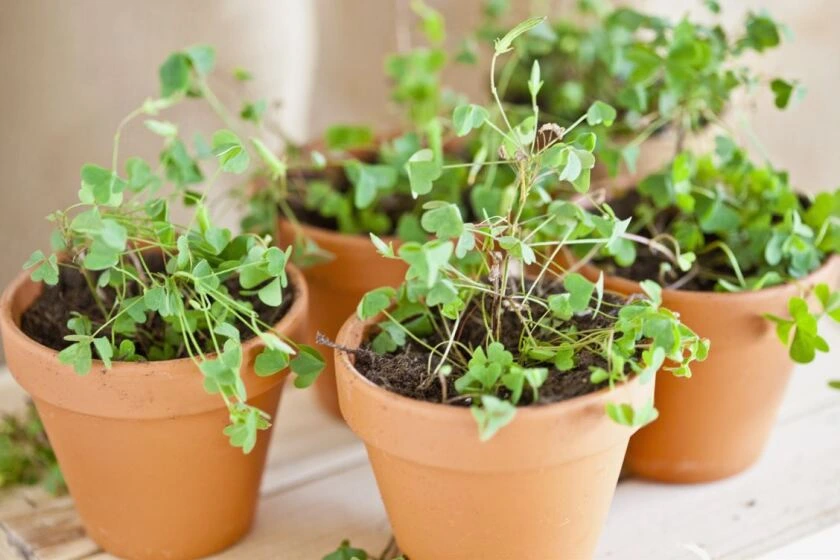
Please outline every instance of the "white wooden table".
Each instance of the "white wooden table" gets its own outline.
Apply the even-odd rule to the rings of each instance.
[[[833,355],[821,355],[813,365],[797,368],[767,452],[756,466],[738,477],[712,484],[677,486],[627,480],[620,482],[597,556],[599,560],[719,559],[812,560],[840,559],[840,392],[827,389],[826,380],[840,377],[840,328],[830,328],[829,341],[835,349]],[[390,529],[362,446],[346,427],[323,414],[314,403],[313,395],[288,387],[276,423],[275,436],[263,485],[258,517],[252,533],[238,545],[215,557],[221,560],[319,560],[347,537],[356,545],[378,554],[390,539]],[[84,536],[69,498],[53,499],[37,488],[24,488],[0,494],[0,559],[53,560],[114,560]],[[0,410],[12,410],[24,403],[24,396],[7,373],[0,373]]]

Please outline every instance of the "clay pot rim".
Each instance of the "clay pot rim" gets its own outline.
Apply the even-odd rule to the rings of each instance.
[[[59,351],[46,346],[31,338],[25,333],[12,315],[13,302],[24,285],[35,282],[31,280],[29,271],[22,271],[0,295],[0,323],[5,331],[16,337],[21,345],[31,352],[49,355],[51,360],[58,362]],[[139,375],[150,376],[154,375],[165,376],[164,371],[180,371],[179,366],[194,364],[192,357],[176,359],[138,362],[112,361],[111,367],[107,369],[109,376],[131,377]],[[283,333],[302,315],[306,315],[308,304],[308,288],[302,272],[291,263],[287,263],[286,270],[295,293],[295,299],[280,321],[273,325],[273,330]],[[259,336],[255,336],[241,343],[243,356],[254,347],[262,343]],[[101,360],[93,359],[91,371],[98,370],[106,370],[105,365]],[[205,356],[211,359],[216,353],[209,353]],[[162,363],[172,367],[161,368]]]
[[[831,254],[819,267],[804,277],[791,280],[787,282],[758,290],[753,290],[737,292],[721,292],[710,290],[690,290],[662,287],[662,297],[699,301],[711,298],[732,299],[738,299],[742,301],[753,300],[757,301],[778,296],[785,292],[795,292],[800,284],[820,283],[819,277],[826,275],[835,266],[840,267],[840,255]],[[615,274],[609,274],[600,267],[591,262],[580,267],[596,276],[601,273],[614,284],[613,288],[625,293],[641,292],[640,282]],[[571,254],[567,252],[573,262],[577,262]]]
[[[335,360],[340,361],[345,368],[367,388],[371,396],[378,402],[409,407],[413,412],[428,416],[433,415],[438,418],[442,416],[451,418],[451,422],[473,420],[469,407],[451,405],[414,399],[390,391],[374,383],[361,374],[350,359],[348,352],[336,348],[334,352]],[[612,388],[608,386],[593,392],[557,402],[542,405],[516,406],[516,421],[538,421],[563,413],[598,405],[601,402],[606,402],[612,395],[619,395],[641,384],[640,377],[634,374],[627,382],[616,385]],[[336,338],[339,345],[352,331],[362,328],[362,340],[366,337],[369,329],[378,322],[377,317],[362,321],[354,313],[343,325]],[[336,367],[337,376],[342,368]]]
[[[299,221],[295,223],[285,217],[280,216],[278,220],[281,224],[281,228],[285,225],[294,230],[298,228],[303,232],[304,236],[312,238],[317,242],[324,241],[331,245],[337,245],[345,247],[349,250],[366,249],[373,246],[369,234],[352,234],[342,233],[333,229],[309,224]],[[383,241],[398,244],[402,242],[396,235],[388,235],[386,236],[379,236]]]

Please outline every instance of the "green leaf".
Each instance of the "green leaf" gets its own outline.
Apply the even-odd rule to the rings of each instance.
[[[94,271],[105,270],[113,267],[118,264],[121,251],[113,248],[101,241],[95,240],[85,256],[83,264],[86,269]]]
[[[238,67],[233,70],[233,75],[236,80],[244,82],[254,79],[252,73],[246,69]]]
[[[662,288],[656,282],[649,280],[645,280],[640,283],[641,288],[657,309],[662,304]]]
[[[777,108],[782,109],[786,108],[790,100],[793,89],[793,85],[786,81],[778,78],[773,80],[770,85],[772,91],[774,95],[774,101]]]
[[[354,204],[356,208],[363,209],[371,205],[380,191],[390,189],[396,184],[398,177],[397,170],[388,165],[363,163],[357,160],[349,160],[344,163],[345,174],[354,186]]]
[[[206,294],[215,290],[220,286],[220,281],[206,259],[201,259],[195,266],[192,271],[192,274],[195,278],[195,288],[198,293],[202,294]]]
[[[370,238],[376,249],[379,254],[385,257],[394,257],[395,255],[394,249],[392,243],[386,243],[380,238],[372,233],[370,233]]]
[[[210,226],[204,232],[204,238],[213,250],[213,254],[220,255],[232,240],[232,234],[230,230],[226,228],[220,228]]]
[[[642,354],[642,358],[644,363],[644,367],[639,373],[640,379],[642,383],[647,383],[658,371],[662,366],[666,357],[665,349],[660,347],[646,349]]]
[[[223,433],[228,436],[232,446],[242,448],[243,453],[247,454],[251,452],[255,446],[257,441],[259,431],[266,429],[270,426],[266,414],[255,407],[243,404],[236,404],[231,410],[231,424],[224,429]]]
[[[606,408],[607,415],[614,421],[619,424],[631,427],[636,427],[643,426],[653,421],[658,417],[658,413],[653,406],[653,402],[651,401],[646,405],[636,411],[631,404],[625,403],[607,403]]]
[[[161,152],[160,159],[166,170],[166,177],[180,186],[201,182],[203,177],[197,163],[189,154],[184,144],[179,140],[173,140],[170,145]]]
[[[309,386],[314,382],[318,375],[323,369],[325,365],[324,359],[316,349],[308,345],[300,344],[298,355],[291,361],[290,365],[291,369],[296,375],[294,383],[296,388],[304,388]]]
[[[373,131],[368,127],[360,126],[338,125],[327,129],[325,135],[325,143],[328,149],[333,150],[343,150],[362,147],[372,144],[373,139]]]
[[[275,278],[258,291],[258,296],[261,301],[267,305],[272,307],[276,307],[281,305],[283,301],[283,294],[281,282],[280,278]]]
[[[570,273],[565,276],[563,283],[565,288],[570,296],[569,303],[573,312],[578,313],[587,309],[595,289],[595,284],[594,284],[578,273]]]
[[[422,214],[421,223],[422,227],[428,232],[433,233],[439,238],[443,239],[457,237],[461,235],[464,230],[464,226],[459,207],[455,204],[441,201],[432,201],[424,205],[425,212]]]
[[[360,319],[365,320],[376,316],[383,311],[389,308],[396,297],[396,290],[391,287],[380,287],[366,293],[362,298],[357,307],[357,314]]]
[[[126,185],[124,181],[114,174],[109,170],[97,165],[91,164],[85,164],[81,170],[81,177],[82,183],[79,195],[81,201],[90,204],[99,204],[113,206],[118,206],[122,201],[122,193]]]
[[[104,363],[106,368],[111,368],[111,359],[113,356],[113,350],[109,338],[104,337],[93,338],[93,343],[99,356],[100,360]]]
[[[134,192],[138,192],[147,187],[154,189],[160,185],[160,179],[152,173],[150,166],[142,159],[138,157],[131,157],[126,162],[126,171],[128,179],[128,188]]]
[[[199,74],[206,75],[212,72],[215,65],[215,61],[216,57],[214,47],[207,45],[195,45],[186,49],[185,53],[191,62],[193,67]]]
[[[366,551],[356,548],[350,547],[350,541],[344,539],[338,549],[322,558],[322,560],[369,560],[370,558]]]
[[[607,126],[611,126],[614,122],[617,115],[616,111],[612,106],[600,101],[595,101],[589,108],[587,111],[586,118],[587,123],[591,126],[597,125],[602,123]]]
[[[272,180],[276,180],[281,177],[286,177],[287,169],[286,163],[277,158],[273,152],[260,140],[252,137],[250,140],[260,158],[269,170]]]
[[[292,355],[296,353],[293,347],[274,334],[267,332],[259,333],[259,336],[267,348],[282,352],[288,355]]]
[[[102,229],[100,234],[103,242],[109,247],[117,251],[121,252],[125,250],[128,236],[127,229],[112,219],[106,219],[102,221]]]
[[[273,375],[289,366],[289,355],[285,352],[278,350],[267,348],[258,355],[255,361],[255,373],[261,377]]]
[[[248,102],[244,103],[239,115],[243,120],[250,121],[256,124],[259,124],[267,108],[267,103],[263,98],[254,102]]]
[[[160,68],[159,73],[161,97],[166,98],[178,93],[185,93],[189,87],[189,76],[190,62],[187,56],[182,53],[172,53],[166,60]]]
[[[486,441],[493,437],[500,429],[507,425],[514,419],[516,412],[516,407],[509,402],[501,400],[491,395],[481,395],[481,406],[475,405],[471,407],[471,412],[478,426],[480,441]]]
[[[44,282],[49,285],[57,285],[59,278],[59,272],[56,254],[51,255],[47,258],[42,251],[38,250],[33,253],[24,265],[24,269],[28,269],[38,265],[30,274],[30,278],[35,282]]]
[[[241,141],[236,134],[229,130],[222,129],[214,133],[212,140],[213,153],[217,157],[222,168],[225,171],[237,174],[243,173],[248,167],[250,162],[250,158]]]
[[[517,25],[501,38],[496,40],[494,44],[495,54],[502,54],[510,51],[514,40],[515,40],[520,36],[534,28],[546,20],[546,17],[531,17]]]
[[[548,300],[549,308],[554,317],[563,320],[567,320],[571,318],[574,312],[571,303],[571,296],[568,292],[563,294],[553,294],[548,296]]]
[[[85,375],[89,373],[92,367],[92,360],[91,341],[89,336],[87,339],[78,341],[59,352],[58,357],[59,362],[66,365],[72,365],[76,373],[80,375]]]
[[[564,346],[559,349],[555,355],[554,362],[555,368],[562,372],[571,370],[575,367],[574,354],[574,347],[570,346]]]
[[[427,39],[430,43],[435,45],[443,43],[445,39],[445,29],[443,17],[439,12],[431,8],[421,0],[412,0],[411,5],[412,10],[421,18],[423,31]]]
[[[489,117],[488,111],[483,106],[472,104],[460,105],[455,108],[453,112],[453,126],[457,136],[464,136],[474,129],[480,128]]]
[[[536,58],[533,62],[531,70],[530,78],[528,82],[528,88],[533,100],[536,98],[544,83],[541,79],[541,72],[539,62]]]
[[[168,138],[176,137],[178,133],[178,127],[173,123],[166,121],[161,121],[149,119],[143,122],[146,128],[158,135]]]
[[[434,153],[429,149],[422,149],[411,156],[405,166],[409,179],[412,194],[415,196],[428,194],[432,189],[432,182],[440,177],[442,173],[442,166],[439,160],[434,157]]]

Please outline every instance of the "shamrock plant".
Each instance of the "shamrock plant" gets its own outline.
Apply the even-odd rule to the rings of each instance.
[[[473,129],[489,130],[501,138],[494,157],[474,165],[506,168],[512,178],[511,187],[500,196],[498,210],[476,221],[465,221],[458,205],[447,201],[426,202],[420,224],[434,239],[403,244],[397,249],[372,234],[373,243],[384,257],[403,260],[409,269],[400,288],[381,287],[366,294],[358,306],[359,318],[378,320],[369,345],[383,360],[406,353],[423,356],[414,362],[413,381],[404,393],[424,399],[431,394],[441,403],[469,405],[484,441],[513,419],[518,406],[554,401],[624,382],[635,374],[647,381],[662,367],[678,376],[690,376],[689,363],[707,355],[708,344],[681,323],[676,315],[661,306],[660,287],[652,281],[644,284],[646,296],[624,300],[603,290],[603,277],[594,283],[578,273],[558,267],[554,259],[563,248],[579,244],[613,245],[625,234],[627,226],[607,210],[591,215],[573,202],[543,200],[545,185],[561,182],[572,192],[586,192],[589,183],[582,178],[594,164],[592,138],[567,144],[562,136],[575,128],[562,129],[554,122],[540,126],[537,99],[542,86],[538,62],[529,82],[534,112],[520,122],[511,122],[498,95],[494,71],[490,78],[495,107],[458,106],[454,113],[468,116],[461,133]],[[414,194],[423,194],[448,164],[421,149],[405,164]],[[643,425],[657,416],[652,401],[639,409],[625,403],[610,403],[606,413],[621,424]],[[537,17],[520,24],[495,42],[492,66],[514,48],[515,39],[543,22]],[[597,102],[577,123],[606,114],[609,106]],[[394,388],[385,377],[394,369],[384,366],[365,374]],[[569,395],[561,389],[567,379],[582,379],[583,390]],[[556,238],[544,241],[536,234],[549,226],[558,228]]]
[[[223,432],[246,453],[254,447],[258,430],[269,427],[269,415],[250,405],[240,371],[243,364],[242,340],[258,336],[264,345],[254,364],[257,375],[269,377],[289,367],[297,374],[295,384],[301,388],[312,383],[325,362],[312,347],[296,344],[273,329],[292,296],[285,268],[291,254],[270,245],[271,238],[252,234],[236,235],[212,221],[207,198],[211,182],[223,173],[241,174],[247,171],[254,152],[268,168],[277,168],[278,162],[260,139],[252,137],[247,145],[230,129],[217,130],[209,143],[198,138],[195,156],[181,139],[177,125],[157,118],[162,111],[189,98],[203,98],[228,122],[228,113],[210,89],[208,80],[216,55],[210,47],[198,46],[171,55],[160,68],[161,97],[148,99],[122,121],[116,132],[110,168],[88,163],[82,167],[79,202],[48,217],[55,227],[50,255],[37,250],[24,267],[32,269],[31,279],[56,286],[69,274],[81,275],[88,288],[91,306],[72,310],[66,342],[57,358],[81,375],[89,373],[95,356],[109,369],[114,361],[148,361],[191,357],[204,376],[204,389],[222,398],[230,411],[230,424]],[[126,160],[123,174],[118,168],[120,137],[127,124],[140,117],[149,131],[162,137],[163,147],[157,165],[134,156]],[[192,208],[192,219],[185,225],[172,221],[169,207],[178,200]],[[216,161],[210,178],[206,180],[198,157],[213,157]],[[196,190],[198,183],[209,183],[203,191]]]
[[[782,108],[805,92],[798,82],[779,78],[765,79],[752,72],[742,61],[747,55],[763,52],[780,44],[783,33],[782,26],[765,14],[749,13],[742,28],[736,34],[728,34],[719,24],[707,25],[685,16],[676,22],[625,7],[611,8],[606,2],[578,2],[581,12],[576,20],[562,19],[534,28],[522,41],[521,55],[514,57],[500,75],[503,97],[511,103],[528,105],[529,91],[524,86],[535,58],[541,59],[545,81],[552,86],[542,90],[538,99],[544,118],[567,123],[596,99],[602,99],[617,108],[616,122],[610,129],[600,126],[584,128],[580,132],[595,132],[598,136],[597,154],[613,175],[623,164],[634,172],[640,144],[668,126],[677,132],[676,152],[680,151],[686,135],[720,119],[738,89],[753,89],[762,82],[771,89],[778,107]],[[720,12],[720,4],[713,0],[704,3],[715,14]]]
[[[345,539],[336,550],[323,557],[322,560],[406,560],[405,556],[394,552],[395,544],[393,538],[384,552],[377,556],[370,553],[363,549],[358,548],[351,545],[350,541]]]
[[[755,290],[796,281],[809,275],[840,250],[840,190],[820,193],[812,201],[800,196],[790,184],[787,173],[753,163],[728,137],[717,137],[715,153],[698,156],[685,152],[676,157],[668,169],[643,179],[636,193],[627,197],[625,204],[633,217],[631,232],[651,238],[656,244],[646,246],[644,253],[637,254],[632,244],[626,253],[614,256],[623,273],[639,278],[654,274],[660,282],[675,288],[708,289],[732,292]],[[804,299],[797,297],[790,301],[791,319],[771,317],[777,324],[780,338],[790,349],[791,357],[798,362],[810,362],[817,350],[827,351],[827,342],[817,334],[817,319],[824,314],[840,321],[840,293],[822,283],[814,290],[822,310],[818,313],[810,311]],[[652,264],[643,268],[633,267],[640,260]]]
[[[442,15],[419,0],[413,0],[411,7],[419,23],[427,44],[390,55],[385,62],[385,71],[392,84],[391,97],[405,115],[404,131],[400,135],[377,137],[369,126],[337,124],[327,129],[319,149],[295,148],[285,171],[268,179],[264,187],[250,194],[249,204],[250,210],[243,223],[244,229],[268,232],[275,228],[278,214],[293,223],[304,222],[333,229],[346,234],[375,233],[379,235],[395,235],[403,240],[422,240],[427,236],[420,225],[421,205],[412,198],[405,165],[410,157],[445,159],[453,163],[461,161],[462,166],[454,166],[436,178],[434,191],[428,198],[460,202],[468,166],[461,146],[451,145],[453,124],[439,117],[450,109],[457,96],[443,88],[440,76],[449,59],[444,48],[445,30]],[[313,243],[298,232],[296,257],[303,265],[315,262],[324,256]],[[414,180],[423,178],[419,171]],[[431,176],[424,179],[431,186]]]

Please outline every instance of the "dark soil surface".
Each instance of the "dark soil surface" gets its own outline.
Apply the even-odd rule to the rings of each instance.
[[[59,284],[53,286],[45,285],[40,295],[21,317],[21,328],[26,335],[40,343],[55,350],[61,350],[72,344],[63,337],[72,333],[66,324],[75,312],[89,317],[95,328],[105,320],[79,270],[61,266]],[[231,278],[224,282],[234,300],[249,302],[257,312],[261,320],[272,326],[283,317],[295,300],[296,286],[290,285],[286,290],[283,303],[278,307],[267,306],[255,295],[243,296],[237,278]],[[136,346],[138,356],[147,357],[152,341],[162,341],[166,325],[159,315],[147,312],[148,321],[141,330],[151,336],[136,337],[132,340]],[[244,324],[238,321],[237,326],[244,341],[253,337],[253,332]],[[110,308],[114,300],[115,292],[107,287],[103,290],[106,309]],[[145,258],[152,271],[162,271],[162,259]],[[207,333],[198,332],[197,339],[207,341],[203,351],[211,351],[212,347]],[[141,294],[138,286],[132,286],[129,297]],[[188,357],[186,350],[174,357],[179,358]],[[110,336],[110,331],[105,329],[103,336]],[[117,339],[126,338],[120,334]]]
[[[439,403],[444,401],[443,389],[438,379],[429,380],[429,362],[434,369],[436,361],[423,346],[410,341],[405,347],[389,354],[377,354],[370,349],[369,342],[356,352],[355,366],[360,373],[376,384],[401,395],[420,400]],[[606,367],[606,360],[588,350],[575,355],[576,366],[572,370],[561,372],[548,363],[535,361],[519,355],[519,342],[523,324],[518,314],[511,309],[503,313],[501,344],[513,355],[515,363],[527,367],[549,367],[549,376],[539,391],[539,398],[535,403],[527,386],[518,405],[545,404],[562,401],[596,391],[605,385],[590,383],[590,366]],[[612,323],[623,300],[618,295],[605,294],[600,314],[596,318],[589,315],[576,316],[567,321],[553,320],[553,328],[563,331],[577,330],[582,331],[606,326]],[[481,304],[477,299],[468,308],[455,340],[470,348],[488,345],[486,330],[482,321]],[[453,382],[465,372],[454,370],[447,380],[446,400],[449,404],[467,406],[471,404],[470,398],[458,395]],[[563,293],[561,284],[547,284],[534,290],[542,297],[555,293]],[[533,333],[538,340],[557,339],[546,329],[538,329]],[[530,304],[534,319],[542,315],[540,307]],[[433,338],[425,341],[433,345],[441,341]],[[452,355],[458,353],[458,345],[453,345]],[[463,355],[461,361],[466,362],[469,358]],[[489,300],[482,305],[489,308]],[[440,316],[439,321],[449,321]],[[528,315],[524,309],[519,312]]]
[[[352,184],[346,175],[341,165],[331,164],[321,170],[300,170],[290,173],[289,180],[294,187],[289,198],[289,204],[296,218],[304,224],[332,231],[339,231],[337,220],[333,218],[324,216],[315,209],[305,208],[304,199],[308,183],[314,181],[325,181],[329,183],[339,192],[346,193],[352,188]],[[417,201],[408,193],[393,193],[377,200],[375,209],[387,215],[392,225],[392,230],[385,235],[395,235],[397,225],[401,216],[411,213],[418,207]],[[354,157],[366,163],[376,164],[381,163],[377,153],[372,150],[360,150]],[[448,153],[464,161],[470,161],[469,154],[465,152],[457,154],[451,150],[447,150]],[[470,209],[469,198],[469,191],[465,190],[462,202],[463,208]],[[465,219],[472,219],[468,214]]]

